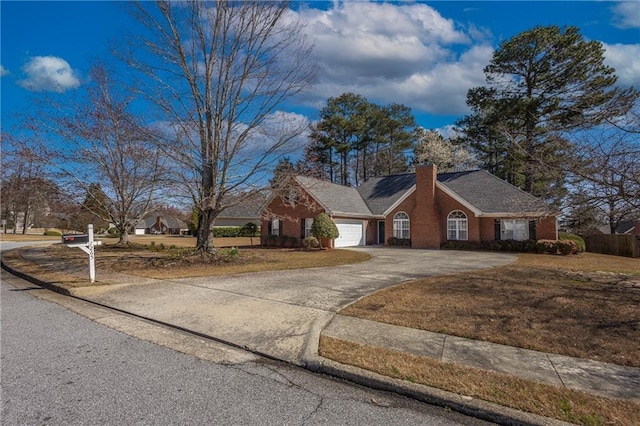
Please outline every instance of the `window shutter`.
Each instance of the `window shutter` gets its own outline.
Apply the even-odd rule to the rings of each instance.
[[[268,220],[268,230],[267,235],[272,235],[272,220]]]
[[[529,223],[529,239],[536,240],[537,240],[536,235],[536,221],[534,220],[530,220]]]
[[[306,219],[302,218],[300,219],[301,225],[300,233],[301,239],[303,239],[305,238],[306,223]]]
[[[279,224],[278,229],[278,236],[284,235],[283,232],[283,222],[282,220],[278,220]]]
[[[497,220],[494,220],[494,232],[495,234],[494,239],[497,241],[501,240],[501,224],[499,219],[495,219]]]

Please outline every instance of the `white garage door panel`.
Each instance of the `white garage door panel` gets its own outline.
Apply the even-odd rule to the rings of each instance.
[[[362,221],[342,220],[338,219],[335,221],[340,235],[335,241],[335,247],[347,247],[364,245],[364,234]]]

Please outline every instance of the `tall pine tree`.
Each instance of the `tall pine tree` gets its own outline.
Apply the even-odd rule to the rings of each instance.
[[[638,96],[638,92],[631,88],[624,90],[614,86],[617,80],[614,68],[604,64],[604,50],[601,42],[584,40],[577,27],[546,26],[533,28],[501,43],[489,64],[484,70],[487,84],[470,90],[466,99],[473,113],[457,123],[463,134],[463,139],[490,171],[531,193],[557,202],[564,195],[565,166],[573,148],[571,132],[587,129],[625,114]]]

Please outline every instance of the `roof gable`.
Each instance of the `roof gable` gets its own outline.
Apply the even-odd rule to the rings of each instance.
[[[296,179],[301,186],[323,207],[328,210],[328,214],[346,214],[364,216],[371,216],[372,214],[370,210],[355,188],[340,185],[304,176],[297,176]]]
[[[416,178],[415,174],[401,174],[374,178],[370,179],[361,186],[357,188],[357,191],[364,201],[370,210],[375,215],[383,215],[394,205],[402,199],[416,184]]]

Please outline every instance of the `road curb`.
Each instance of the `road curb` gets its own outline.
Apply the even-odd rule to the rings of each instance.
[[[394,393],[432,405],[440,406],[471,417],[504,425],[533,426],[569,426],[573,424],[534,414],[528,413],[482,400],[464,396],[424,385],[411,383],[381,375],[364,369],[336,362],[326,358],[317,357],[318,368],[317,372],[325,374],[352,382],[373,389]]]
[[[65,288],[52,283],[41,280],[33,276],[27,274],[12,267],[5,262],[4,259],[0,259],[0,264],[1,268],[14,275],[20,278],[47,289],[64,295],[74,297],[71,291]]]

